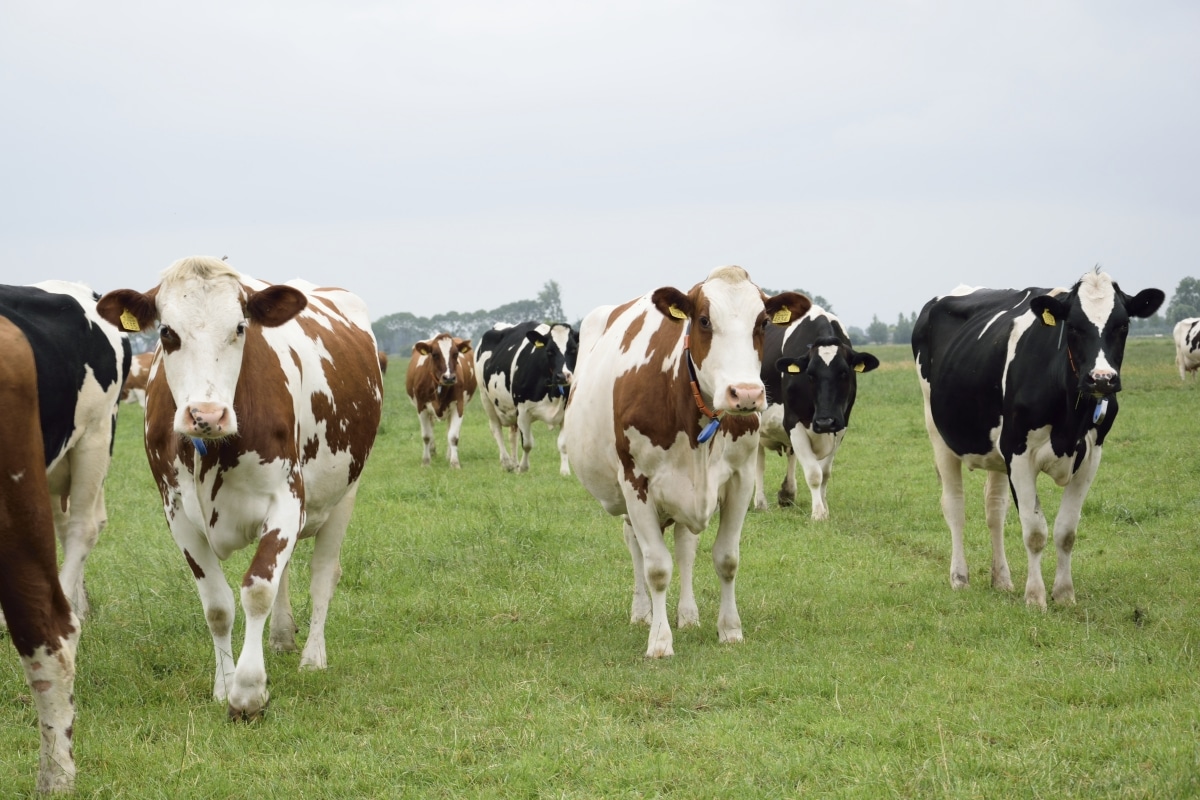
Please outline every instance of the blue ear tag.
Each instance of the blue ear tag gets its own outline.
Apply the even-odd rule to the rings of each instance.
[[[205,445],[202,439],[196,438],[191,438],[191,441],[197,451],[201,456],[205,456],[207,454],[207,450]]]
[[[1104,398],[1097,401],[1093,415],[1093,424],[1099,424],[1105,418],[1108,404],[1108,398]]]
[[[697,441],[700,443],[704,443],[711,439],[719,427],[721,420],[718,418],[712,418],[699,435]]]

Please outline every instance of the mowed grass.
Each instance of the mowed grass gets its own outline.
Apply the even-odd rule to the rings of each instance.
[[[463,428],[460,472],[446,466],[442,425],[437,460],[422,469],[418,422],[403,390],[404,360],[394,360],[386,380],[385,417],[343,552],[343,575],[327,626],[329,670],[300,673],[297,653],[267,653],[272,701],[264,720],[234,725],[211,697],[213,654],[193,581],[167,530],[141,447],[141,409],[123,406],[108,490],[110,522],[87,566],[93,614],[84,627],[78,662],[76,745],[79,796],[100,798],[597,797],[1082,797],[1171,798],[1200,794],[1198,516],[1200,512],[1200,389],[1177,378],[1169,339],[1129,342],[1120,412],[1081,522],[1073,563],[1078,605],[1027,610],[1022,595],[991,590],[980,474],[968,474],[968,557],[973,584],[958,593],[949,589],[949,541],[908,347],[871,347],[884,366],[860,379],[860,396],[829,492],[830,521],[810,522],[805,492],[798,507],[750,513],[744,529],[738,594],[746,641],[733,647],[716,642],[717,582],[708,559],[712,529],[703,536],[696,583],[703,625],[676,633],[673,659],[645,660],[647,628],[628,624],[632,575],[618,520],[605,514],[574,478],[560,478],[554,433],[539,425],[529,474],[504,473],[477,400]],[[36,717],[15,654],[7,643],[0,664],[0,796],[31,794],[37,759]],[[308,543],[300,544],[291,577],[302,641],[306,632]],[[1007,551],[1016,584],[1024,586],[1026,562],[1015,510],[1009,514]],[[1059,489],[1043,477],[1041,498],[1048,515],[1057,511]],[[768,458],[768,497],[774,499],[785,462]],[[231,557],[227,572],[237,582],[251,553]],[[1048,584],[1053,578],[1053,554],[1042,563]]]

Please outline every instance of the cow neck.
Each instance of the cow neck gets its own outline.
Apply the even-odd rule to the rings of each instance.
[[[710,440],[716,432],[720,425],[723,412],[714,412],[710,410],[703,400],[690,350],[690,331],[691,323],[689,319],[684,338],[684,352],[689,374],[691,388],[698,410],[710,420],[696,439],[700,443],[704,443]]]

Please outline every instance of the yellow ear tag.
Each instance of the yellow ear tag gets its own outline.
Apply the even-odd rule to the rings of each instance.
[[[786,325],[790,320],[792,315],[790,309],[785,307],[776,312],[770,321],[777,325]]]
[[[787,367],[787,371],[790,373],[799,373],[800,369],[798,365],[794,364],[789,364]]]
[[[141,327],[136,316],[126,308],[120,317],[120,320],[124,329],[132,332],[140,332]]]
[[[541,348],[545,346],[544,342],[538,341],[534,344],[535,348]]]
[[[1045,309],[1042,314],[1042,318],[1044,323],[1049,326],[1056,326],[1056,322],[1055,318],[1049,309]]]
[[[854,365],[854,371],[861,373],[865,371],[865,366],[862,362]]]
[[[688,318],[686,314],[680,310],[677,306],[671,305],[669,308],[669,312],[671,316],[677,319],[684,320]]]

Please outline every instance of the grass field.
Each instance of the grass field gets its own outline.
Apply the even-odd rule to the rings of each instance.
[[[460,472],[446,467],[442,426],[438,459],[423,469],[417,418],[403,391],[404,363],[396,358],[386,379],[385,417],[343,553],[343,575],[327,626],[329,670],[299,673],[299,654],[266,654],[272,698],[266,717],[255,724],[229,724],[223,706],[210,700],[214,657],[192,578],[168,533],[142,451],[140,408],[123,406],[108,490],[110,522],[87,566],[93,614],[84,627],[78,659],[76,745],[78,796],[103,798],[810,797],[1032,798],[1037,797],[1177,798],[1200,794],[1198,515],[1200,511],[1200,389],[1177,378],[1169,339],[1129,342],[1120,412],[1083,514],[1073,560],[1078,605],[1031,612],[1022,595],[991,590],[980,474],[968,474],[968,558],[973,584],[962,592],[949,589],[949,542],[910,353],[903,346],[870,348],[884,364],[860,379],[859,400],[829,488],[830,521],[812,523],[803,489],[800,506],[748,515],[737,589],[746,642],[724,647],[716,637],[717,583],[707,556],[712,530],[702,538],[696,585],[703,625],[676,633],[673,659],[644,660],[647,630],[628,623],[632,575],[618,520],[605,515],[574,479],[560,478],[554,433],[541,426],[529,474],[504,474],[477,400],[463,426]],[[36,717],[14,652],[0,660],[0,797],[31,794],[37,761]],[[297,618],[305,635],[308,543],[301,543],[292,569]],[[1017,587],[1024,587],[1026,561],[1015,511],[1009,515],[1007,552]],[[1059,490],[1043,477],[1041,498],[1049,516],[1057,510]],[[768,459],[768,498],[774,498],[785,462]],[[251,553],[231,557],[226,573],[239,580]],[[1053,553],[1042,563],[1048,584],[1053,579]]]

